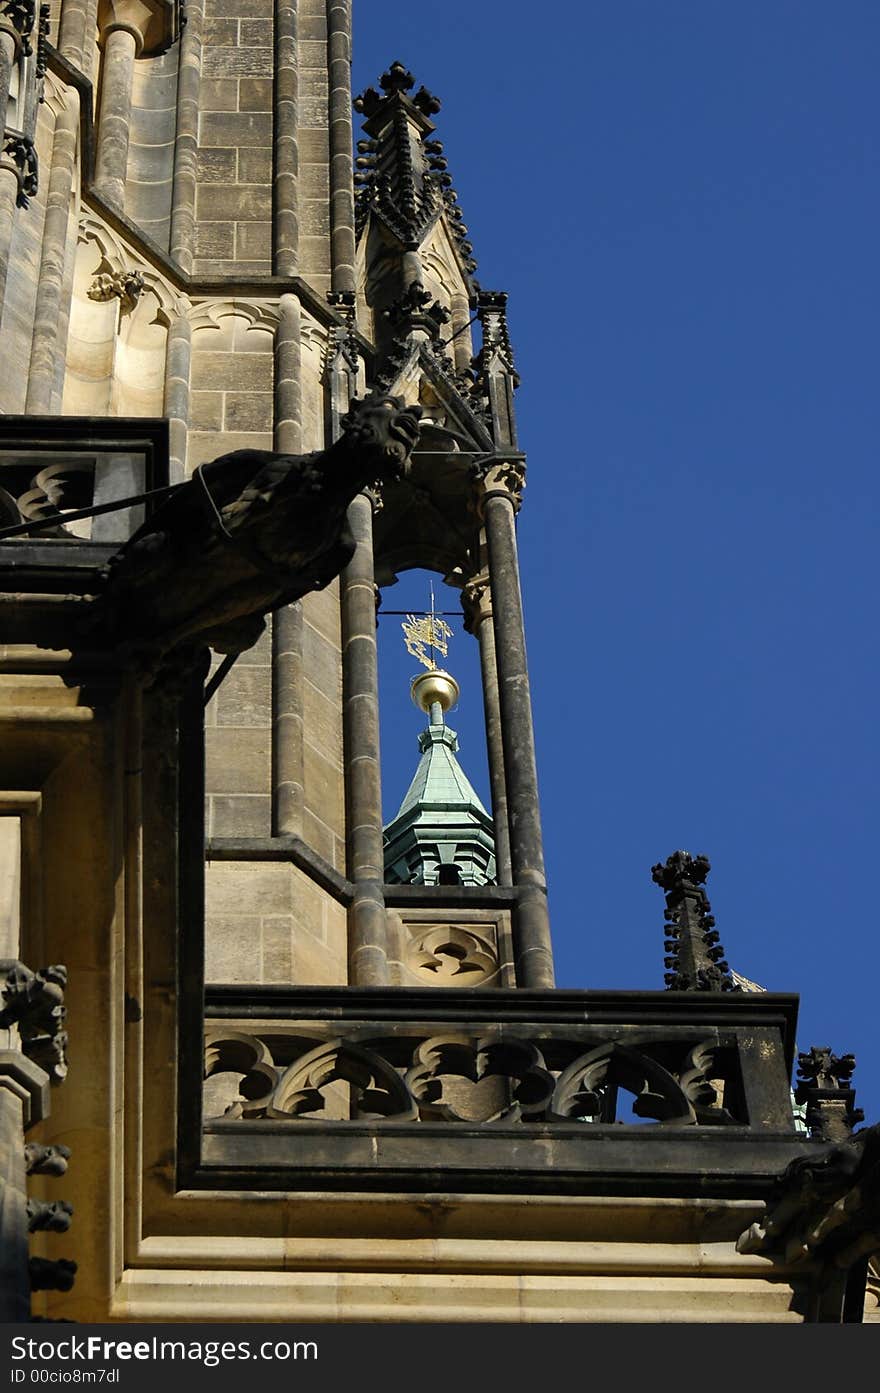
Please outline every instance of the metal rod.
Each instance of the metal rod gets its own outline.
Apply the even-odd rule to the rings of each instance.
[[[0,529],[0,539],[24,534],[122,509],[147,500],[169,494],[184,486],[181,482],[100,505],[71,512],[60,512],[54,515],[26,523]]]

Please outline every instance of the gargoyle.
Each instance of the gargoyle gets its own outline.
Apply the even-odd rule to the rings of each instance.
[[[408,472],[410,455],[418,437],[420,410],[392,397],[372,396],[352,405],[339,439],[327,449],[302,456],[252,450],[235,451],[199,467],[192,478],[165,501],[110,562],[89,628],[118,649],[145,673],[155,673],[173,649],[210,646],[220,653],[235,654],[250,648],[264,631],[264,615],[330,583],[351,559],[355,544],[346,522],[346,509],[357,494],[375,480],[399,478]]]

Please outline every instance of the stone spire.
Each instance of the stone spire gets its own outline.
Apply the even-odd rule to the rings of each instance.
[[[495,883],[495,854],[493,822],[457,760],[458,744],[457,733],[445,724],[445,712],[456,702],[459,692],[455,679],[439,668],[422,672],[412,683],[413,702],[428,714],[430,724],[418,735],[421,757],[408,790],[394,819],[385,827],[385,875],[387,883],[410,883],[430,885],[483,885]]]
[[[687,851],[677,850],[667,860],[652,867],[652,879],[666,892],[666,965],[669,970],[665,976],[667,990],[702,991],[736,991],[740,989],[734,982],[720,942],[710,904],[703,886],[710,869],[709,859],[701,855],[694,857]]]
[[[436,128],[430,118],[440,110],[440,101],[423,86],[411,97],[415,79],[402,63],[395,61],[379,80],[381,93],[370,87],[354,100],[354,109],[364,116],[365,139],[358,141],[355,182],[359,189],[357,204],[358,232],[372,211],[395,240],[407,249],[419,246],[433,223],[444,214],[458,251],[461,270],[468,277],[477,268],[440,141],[431,138]]]

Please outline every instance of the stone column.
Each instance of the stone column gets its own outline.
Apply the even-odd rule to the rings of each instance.
[[[11,252],[11,244],[14,227],[19,185],[15,170],[0,158],[0,323],[2,323],[2,313],[5,300],[5,290]]]
[[[18,38],[4,15],[0,14],[0,130],[5,129],[11,73],[16,59],[19,46]]]
[[[479,643],[484,712],[494,829],[497,878],[499,885],[510,885],[512,881],[507,799],[504,771],[504,758],[491,591],[488,575],[485,571],[464,586],[463,597],[467,629],[476,636]]]
[[[335,292],[356,290],[352,141],[351,48],[351,0],[327,0],[328,65],[329,73],[330,198],[332,288]]]
[[[98,0],[63,0],[59,31],[58,48],[63,57],[88,78],[92,77],[94,46],[94,36],[97,25]]]
[[[187,307],[182,303],[175,314],[169,316],[164,385],[164,412],[169,420],[170,457],[169,462],[169,483],[178,483],[184,480],[190,405],[191,323],[187,315]]]
[[[363,493],[351,503],[347,518],[356,542],[356,553],[342,575],[342,598],[344,735],[347,802],[348,873],[356,888],[349,918],[350,984],[372,986],[387,985],[389,978],[386,952],[386,915],[383,890],[384,862],[379,747],[378,672],[372,530],[372,503]]]
[[[122,212],[124,201],[130,128],[131,98],[134,63],[142,45],[141,36],[135,27],[113,18],[103,30],[101,38],[103,51],[100,109],[97,130],[94,188],[100,196]]]
[[[521,464],[502,463],[492,466],[482,477],[480,503],[486,531],[489,571],[493,597],[493,622],[498,680],[512,874],[518,897],[515,919],[515,943],[517,986],[548,989],[554,985],[532,719],[514,522],[524,475]]]
[[[202,50],[203,8],[202,0],[188,0],[186,25],[181,34],[178,75],[176,125],[169,253],[188,275],[192,272],[195,250],[195,210],[197,174],[200,74]]]
[[[275,0],[275,73],[274,96],[273,183],[273,270],[276,275],[292,276],[297,274],[299,249],[298,198],[298,121],[297,6],[294,0]]]
[[[63,358],[65,346],[58,333],[62,312],[63,291],[79,125],[79,95],[76,88],[71,87],[66,90],[63,107],[56,116],[35,311],[25,412],[40,414],[51,413],[59,366]]]
[[[272,831],[275,836],[301,836],[303,828],[304,786],[303,748],[304,727],[303,704],[303,618],[301,602],[275,611],[272,622]],[[299,300],[292,294],[283,294],[279,303],[279,319],[275,341],[275,450],[298,455],[302,452],[301,347],[301,314]]]
[[[21,36],[6,15],[0,15],[0,104],[0,321],[2,316],[16,210],[19,193],[19,179],[12,154],[6,151],[5,130],[11,74],[21,50]]]

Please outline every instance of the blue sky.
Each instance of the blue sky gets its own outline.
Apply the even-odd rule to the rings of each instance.
[[[856,1086],[869,1123],[880,1119],[880,1043],[877,1030],[876,789],[878,784],[876,578],[880,185],[877,132],[880,7],[872,0],[830,6],[822,0],[619,0],[549,8],[546,31],[534,30],[541,7],[502,0],[422,6],[399,0],[355,0],[355,91],[399,57],[444,103],[437,120],[485,287],[506,289],[521,385],[517,411],[530,474],[519,534],[558,984],[623,990],[663,986],[663,901],[649,867],[679,846],[710,856],[709,893],[729,962],[768,989],[801,993],[800,1048],[816,1043],[857,1054]],[[405,701],[409,669],[395,620],[383,620],[384,768],[387,815],[392,815],[414,768],[419,715]],[[457,725],[465,768],[485,793],[479,696],[472,641],[461,635],[449,659],[464,688]],[[423,580],[385,592],[387,608],[419,604]]]

